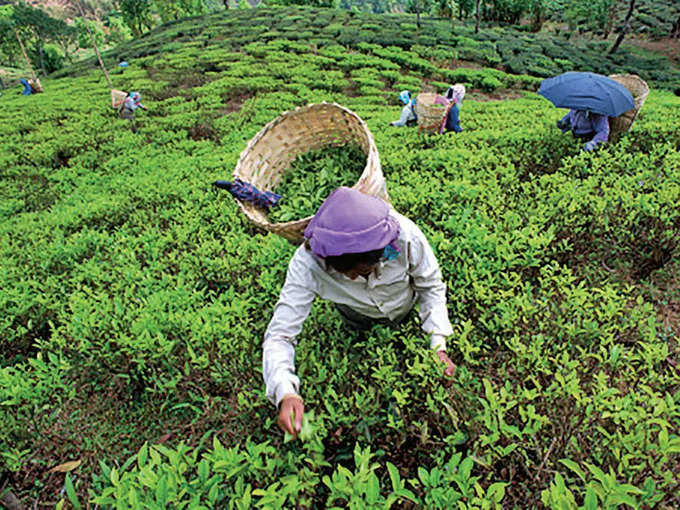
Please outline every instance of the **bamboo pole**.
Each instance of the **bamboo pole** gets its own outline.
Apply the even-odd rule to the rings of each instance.
[[[101,68],[104,74],[109,87],[112,91],[113,87],[108,74],[104,65],[93,35],[89,28],[85,18],[85,14],[83,10],[79,0],[76,0],[75,4],[77,4],[84,21],[85,26],[90,38]]]
[[[18,31],[15,30],[15,34],[20,46],[31,74],[33,81],[37,80],[37,77],[32,67],[24,46],[20,37],[19,36]]]

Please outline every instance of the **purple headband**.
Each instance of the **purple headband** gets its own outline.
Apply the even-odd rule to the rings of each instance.
[[[389,216],[389,205],[380,198],[368,195],[347,187],[340,187],[331,193],[323,203],[305,230],[304,236],[308,241],[314,255],[321,257],[336,256],[349,253],[358,253],[380,249],[389,245],[398,250],[394,243],[398,236],[400,229],[397,220]]]

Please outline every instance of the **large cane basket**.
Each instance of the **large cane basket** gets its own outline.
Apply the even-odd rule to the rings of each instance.
[[[291,163],[299,154],[329,146],[340,146],[355,142],[366,155],[366,165],[359,179],[352,187],[364,193],[388,200],[386,185],[373,137],[364,121],[352,111],[338,104],[324,102],[301,107],[284,113],[266,125],[248,144],[241,154],[232,175],[250,183],[262,191],[275,191],[285,173],[292,170]],[[295,243],[302,243],[304,231],[312,216],[284,223],[270,223],[266,211],[247,202],[236,200],[239,206],[249,220],[258,227],[277,234]]]
[[[630,109],[619,116],[610,118],[609,120],[610,128],[610,140],[615,140],[625,132],[629,130],[643,105],[649,93],[649,88],[646,82],[636,75],[626,74],[617,74],[608,76],[625,86],[634,98],[634,108]]]
[[[415,109],[417,117],[417,122],[419,131],[431,132],[434,133],[439,131],[443,120],[448,110],[444,105],[433,103],[438,95],[434,93],[420,93],[416,99]]]

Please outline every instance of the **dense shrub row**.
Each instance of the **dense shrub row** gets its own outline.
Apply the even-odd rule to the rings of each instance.
[[[483,66],[496,67],[510,73],[543,77],[569,70],[586,70],[606,74],[631,72],[656,82],[658,87],[673,88],[678,86],[677,72],[664,57],[643,55],[622,49],[613,56],[608,55],[610,41],[576,42],[543,34],[532,34],[510,28],[493,28],[480,30],[478,34],[467,24],[452,25],[444,20],[426,19],[419,30],[406,15],[376,15],[328,9],[291,8],[281,9],[257,9],[213,14],[200,19],[188,19],[158,28],[141,38],[125,44],[107,53],[108,58],[138,59],[145,56],[171,53],[185,46],[178,43],[191,43],[204,52],[218,47],[236,51],[254,42],[285,41],[293,42],[309,51],[331,45],[337,45],[356,50],[367,44],[386,48],[395,47],[407,51],[403,56],[409,63],[408,68],[431,72],[436,64],[446,63],[445,67],[458,67],[460,60],[475,62]],[[91,59],[75,66],[81,72],[97,64]],[[420,57],[410,58],[408,52],[416,47],[433,49],[419,52]],[[74,70],[59,71],[58,76],[66,76]]]
[[[579,143],[553,128],[561,113],[531,91],[538,79],[490,69],[447,69],[441,47],[365,43],[350,53],[342,44],[319,47],[284,39],[233,46],[220,23],[232,18],[215,15],[182,42],[188,21],[149,35],[154,44],[182,43],[136,59],[131,68],[111,75],[117,88],[140,90],[150,111],[139,113],[137,136],[111,111],[106,83],[99,72],[45,81],[45,94],[3,96],[0,129],[0,350],[0,456],[20,497],[122,508],[205,507],[406,507],[411,504],[429,508],[595,508],[679,506],[680,408],[677,322],[680,210],[680,129],[676,121],[679,98],[655,88],[630,134],[595,154],[581,153]],[[435,250],[448,286],[449,312],[455,331],[448,348],[459,369],[448,387],[414,317],[396,330],[377,326],[363,337],[345,329],[332,305],[316,302],[300,337],[296,359],[308,410],[315,412],[308,441],[284,443],[261,380],[261,341],[294,248],[281,238],[254,230],[229,196],[210,187],[213,179],[228,178],[248,140],[283,110],[321,100],[341,102],[366,120],[375,138],[393,206],[421,226]],[[421,135],[414,129],[386,127],[399,113],[399,104],[387,100],[403,79],[421,83],[432,74],[444,83],[461,80],[482,89],[485,78],[527,90],[520,99],[495,102],[464,101],[461,111],[462,134],[454,136]],[[45,473],[51,466],[76,458],[83,462],[69,474]],[[347,13],[318,11],[325,24]],[[271,18],[249,19],[271,30]],[[324,26],[314,15],[303,27]],[[211,45],[197,36],[211,32]]]

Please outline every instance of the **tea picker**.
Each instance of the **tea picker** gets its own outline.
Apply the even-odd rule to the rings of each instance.
[[[278,424],[286,432],[295,435],[301,430],[304,406],[294,365],[296,339],[316,297],[332,302],[346,327],[356,330],[367,330],[376,324],[395,325],[407,321],[414,306],[418,302],[422,328],[430,337],[430,347],[446,366],[444,374],[452,377],[456,368],[446,353],[446,337],[452,334],[446,303],[446,287],[442,280],[441,272],[433,251],[422,232],[413,222],[395,211],[384,200],[347,187],[340,187],[330,194],[309,223],[304,233],[305,242],[297,249],[289,264],[285,282],[264,337],[263,352],[263,372],[267,398],[279,407]]]
[[[141,102],[141,94],[138,92],[129,92],[122,102],[119,109],[119,114],[122,119],[130,120],[131,124],[131,132],[136,133],[137,129],[134,118],[135,112],[137,108],[147,109]]]
[[[289,263],[286,279],[264,336],[263,353],[263,373],[267,396],[278,408],[278,423],[283,430],[295,435],[302,428],[304,409],[294,365],[296,339],[316,297],[329,300],[334,304],[343,322],[350,328],[367,329],[376,324],[396,324],[407,319],[415,304],[419,304],[422,329],[431,337],[430,344],[439,359],[446,364],[446,373],[451,376],[456,369],[446,354],[446,337],[452,333],[446,306],[445,285],[432,249],[418,227],[391,207],[376,145],[368,126],[356,113],[336,103],[319,103],[300,107],[284,113],[264,126],[250,141],[240,156],[233,173],[234,178],[245,180],[260,190],[274,190],[288,172],[294,171],[291,163],[295,157],[313,150],[356,143],[366,157],[364,170],[352,188],[339,187],[329,195],[314,215],[285,222],[271,222],[267,210],[237,198],[237,204],[248,219],[257,227],[279,235],[299,246]]]
[[[449,87],[445,96],[433,93],[422,93],[417,96],[416,104],[415,108],[418,120],[418,128],[419,132],[426,132],[443,134],[449,132],[455,132],[457,133],[462,131],[459,121],[459,107],[466,92],[465,87],[461,84],[456,84]]]
[[[411,126],[417,124],[417,116],[414,107],[416,103],[416,99],[411,97],[411,93],[407,90],[402,90],[399,95],[399,100],[405,105],[402,109],[399,120],[390,122],[390,126],[400,127],[403,126]]]
[[[21,91],[21,94],[26,95],[30,95],[34,92],[29,82],[25,78],[21,78],[20,81],[21,85],[25,86],[23,91]]]
[[[457,84],[450,86],[442,102],[442,96],[438,96],[434,101],[446,105],[446,110],[439,129],[439,133],[442,134],[449,132],[453,132],[457,133],[462,132],[459,121],[459,109],[466,92],[464,85],[460,84]]]
[[[21,39],[18,32],[16,30],[15,33],[16,37],[21,49],[31,75],[31,79],[27,80],[23,78],[20,80],[21,84],[25,87],[21,93],[24,95],[30,95],[33,93],[39,93],[43,92],[42,86],[32,67],[30,60],[27,55],[25,48]]]
[[[110,90],[112,107],[118,110],[120,117],[131,121],[131,131],[134,133],[138,130],[134,121],[134,112],[139,106],[146,111],[146,107],[141,104],[141,94],[134,92],[127,93],[113,88],[113,86],[103,62],[94,37],[90,30],[86,22],[85,26],[91,41],[101,69],[105,77]],[[76,1],[82,17],[85,19],[85,14],[79,1]]]
[[[557,107],[570,109],[570,111],[555,124],[564,132],[571,131],[574,136],[586,142],[582,148],[586,151],[591,151],[602,143],[608,142],[610,137],[610,118],[617,117],[635,108],[635,102],[633,96],[625,86],[611,78],[594,73],[586,72],[568,72],[542,81],[538,93],[550,101]]]

